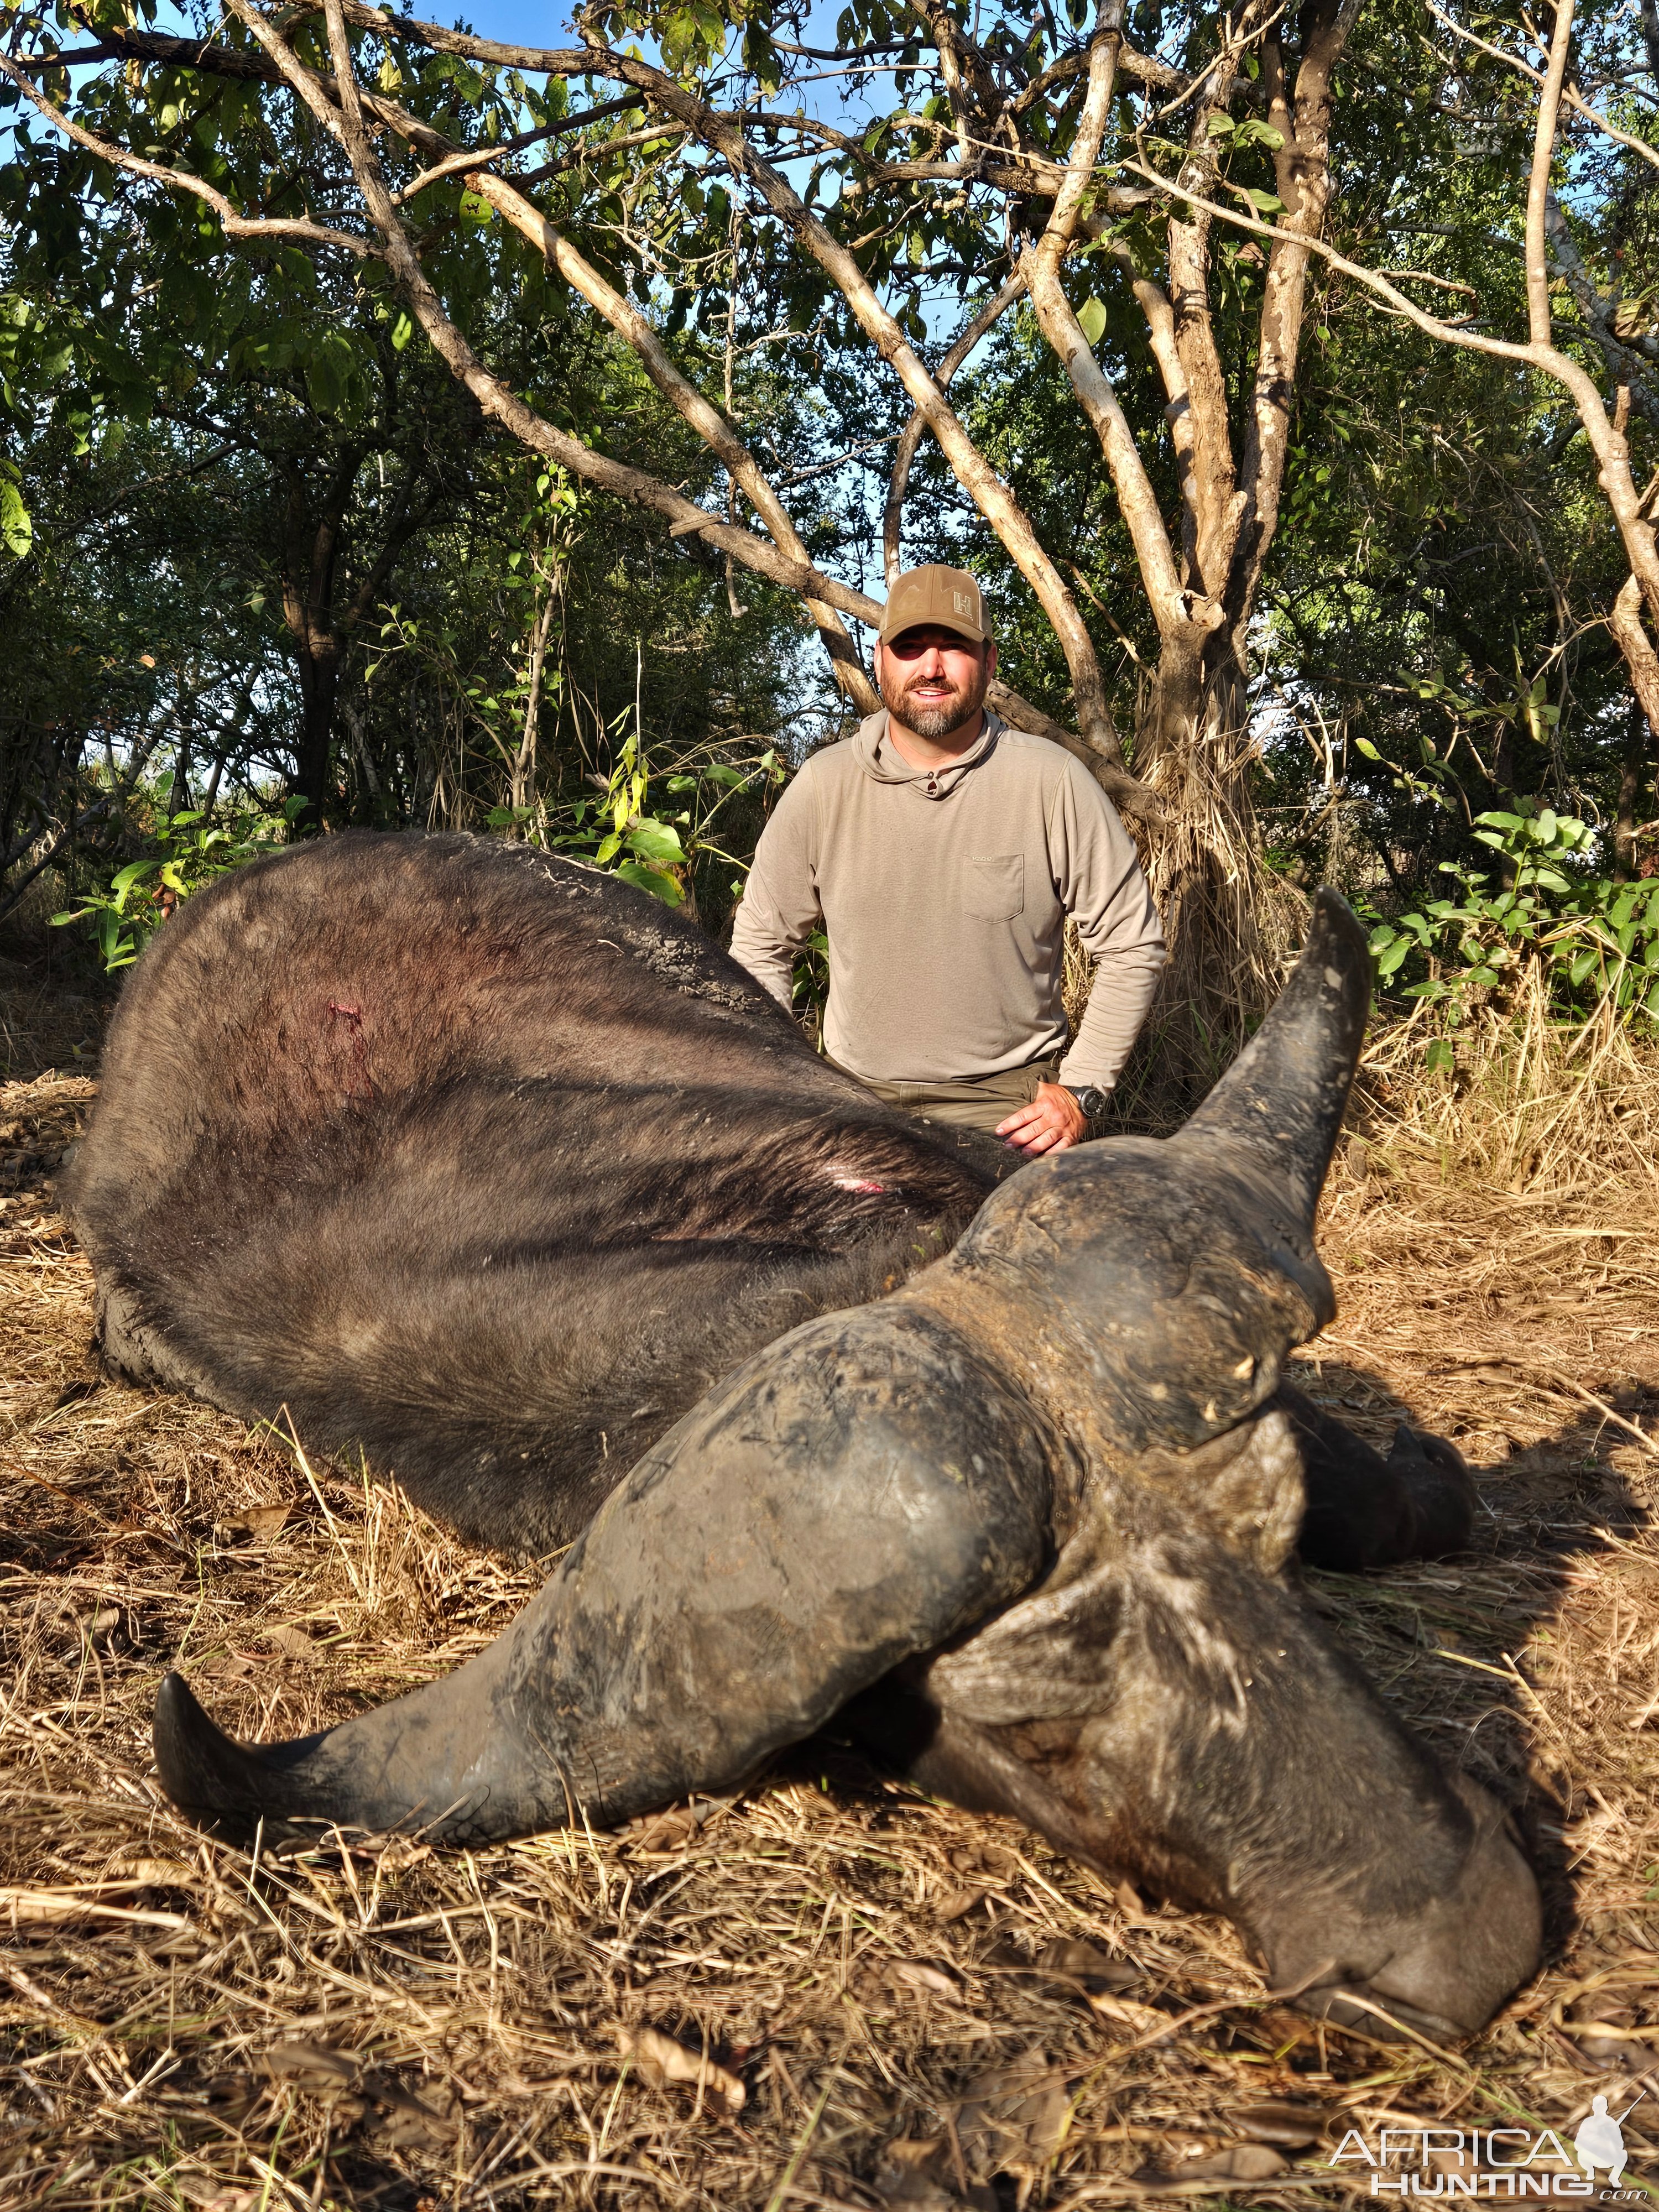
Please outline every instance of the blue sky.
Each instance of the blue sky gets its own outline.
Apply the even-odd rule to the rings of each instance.
[[[477,35],[509,43],[557,47],[575,43],[568,11],[559,6],[547,4],[547,0],[475,0],[463,13],[429,6],[410,9],[410,13],[427,15],[427,20],[446,23],[465,22]]]

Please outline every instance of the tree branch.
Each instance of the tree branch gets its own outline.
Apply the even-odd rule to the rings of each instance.
[[[919,409],[913,413],[898,442],[891,470],[883,521],[884,573],[889,589],[902,569],[902,516],[909,477],[927,425],[926,417]],[[943,357],[934,376],[941,392],[946,391],[958,368],[1011,306],[1025,294],[1026,278],[1019,270],[974,318]]]
[[[210,188],[204,193],[229,235],[279,231],[385,258],[433,348],[491,419],[580,480],[666,516],[675,535],[692,535],[785,589],[867,623],[879,623],[880,606],[819,573],[811,562],[711,514],[653,478],[592,450],[545,421],[487,368],[445,311],[403,226],[363,122],[367,113],[414,142],[425,127],[356,83],[344,29],[346,19],[382,33],[393,26],[376,10],[336,0],[325,7],[334,76],[308,70],[251,0],[226,0],[262,50],[258,57],[180,40],[161,46],[155,33],[130,33],[121,43],[132,57],[288,85],[344,151],[381,242],[380,249],[306,224],[248,222]],[[969,492],[1037,590],[1066,652],[1088,742],[1063,728],[999,682],[990,687],[990,702],[1007,720],[1060,743],[1084,761],[1125,811],[1152,824],[1163,819],[1157,799],[1101,750],[1115,744],[1092,646],[1074,605],[1016,502],[977,451],[851,258],[731,125],[651,67],[628,57],[581,49],[558,57],[564,74],[611,75],[665,108],[714,148],[793,228],[848,297],[856,316],[902,378]],[[490,42],[455,40],[431,27],[408,27],[441,49],[472,52]],[[140,170],[179,190],[195,192],[201,181],[145,163]],[[82,133],[91,151],[137,169],[137,160]],[[429,149],[446,158],[455,149],[433,132]],[[508,191],[502,180],[475,169],[480,183]]]
[[[1615,382],[1626,385],[1631,390],[1632,404],[1648,422],[1659,426],[1659,398],[1649,379],[1650,362],[1644,354],[1620,340],[1608,314],[1608,304],[1592,282],[1572,238],[1553,188],[1547,196],[1546,227],[1553,257],[1551,266],[1562,274]]]
[[[1609,620],[1609,629],[1619,646],[1629,672],[1632,690],[1655,738],[1659,740],[1659,656],[1641,621],[1643,594],[1639,580],[1633,574],[1620,590]]]
[[[1288,236],[1382,300],[1399,315],[1444,343],[1532,366],[1560,383],[1573,400],[1599,464],[1599,481],[1609,501],[1632,570],[1638,575],[1651,615],[1659,622],[1659,553],[1632,478],[1628,447],[1622,432],[1611,421],[1595,381],[1582,366],[1551,343],[1520,343],[1492,337],[1471,329],[1449,325],[1419,307],[1384,276],[1354,262],[1315,236],[1276,227],[1234,210],[1206,201],[1137,161],[1125,161],[1118,165],[1238,228],[1273,241]]]
[[[1174,556],[1149,477],[1111,382],[1101,368],[1070,305],[1059,276],[1060,261],[1081,214],[1082,198],[1098,160],[1115,85],[1116,24],[1121,21],[1121,0],[1110,0],[1104,28],[1091,56],[1088,95],[1074,142],[1070,185],[1057,197],[1051,219],[1036,248],[1027,248],[1021,263],[1042,333],[1060,362],[1099,441],[1131,538],[1160,634],[1167,639],[1178,634],[1188,622]]]
[[[1279,237],[1271,249],[1265,281],[1258,356],[1241,471],[1243,507],[1226,595],[1228,619],[1236,629],[1248,618],[1277,527],[1289,442],[1294,388],[1304,309],[1309,252],[1290,237]],[[1283,143],[1275,153],[1275,181],[1288,222],[1304,233],[1322,234],[1330,194],[1329,151],[1333,82],[1347,37],[1348,12],[1328,3],[1308,9],[1293,94],[1286,93],[1283,45],[1276,28],[1262,44],[1261,82],[1267,96],[1268,121],[1279,131]]]
[[[22,70],[7,56],[0,52],[0,74],[13,83],[43,116],[71,141],[116,167],[197,198],[213,209],[227,236],[294,239],[340,248],[360,258],[380,258],[366,240],[299,219],[248,218],[240,215],[231,202],[213,185],[191,173],[147,161],[90,132],[68,117],[34,87]]]
[[[1659,153],[1649,143],[1621,131],[1600,112],[1589,105],[1575,87],[1564,87],[1559,94],[1565,104],[1611,138],[1632,150],[1651,166],[1659,167]],[[1426,0],[1430,13],[1455,36],[1538,84],[1546,84],[1546,73],[1534,69],[1524,60],[1468,30],[1431,0]],[[1644,27],[1650,13],[1653,15],[1656,37],[1659,37],[1659,10],[1655,0],[1643,0]],[[1659,76],[1659,61],[1655,62],[1655,74]]]
[[[434,184],[468,166],[491,163],[509,155],[638,107],[640,96],[631,91],[618,99],[491,145],[456,151],[416,178],[410,185],[393,195],[394,204],[403,204]]]
[[[1181,479],[1185,509],[1183,543],[1188,587],[1212,600],[1218,623],[1245,501],[1237,490],[1227,388],[1210,307],[1210,218],[1200,210],[1194,220],[1181,222],[1171,210],[1168,226],[1168,279],[1176,344],[1185,380],[1190,461]],[[1218,174],[1218,142],[1209,132],[1210,121],[1227,112],[1236,78],[1237,52],[1231,43],[1214,64],[1209,82],[1194,110],[1181,179],[1191,189],[1208,189]]]
[[[1554,28],[1547,70],[1539,102],[1526,210],[1526,275],[1529,336],[1534,345],[1547,346],[1552,342],[1548,259],[1546,243],[1546,220],[1562,88],[1570,52],[1574,0],[1556,0]]]
[[[763,520],[777,546],[790,557],[809,566],[811,559],[787,512],[750,453],[725,418],[677,368],[652,325],[508,180],[477,170],[467,174],[468,187],[518,230],[633,349],[657,388],[721,462]],[[809,597],[806,602],[842,689],[862,715],[877,712],[881,702],[845,626],[826,601]]]

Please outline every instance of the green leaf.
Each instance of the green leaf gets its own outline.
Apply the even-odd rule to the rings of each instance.
[[[683,902],[684,895],[679,884],[672,878],[639,862],[631,860],[622,863],[616,871],[617,876],[655,896],[671,907],[677,907]]]
[[[1455,1056],[1452,1046],[1449,1039],[1440,1038],[1431,1041],[1425,1048],[1424,1065],[1426,1073],[1451,1073],[1455,1066]]]
[[[1259,212],[1265,216],[1275,216],[1285,211],[1285,203],[1274,194],[1257,188],[1246,187],[1246,196]]]
[[[642,859],[653,862],[672,865],[682,864],[686,857],[677,830],[671,825],[652,817],[640,822],[628,835],[626,841],[630,849]]]
[[[1380,762],[1382,757],[1376,747],[1369,740],[1363,737],[1357,737],[1354,741],[1357,750],[1364,757],[1371,760]]]
[[[0,541],[9,553],[20,559],[29,551],[33,538],[32,523],[21,492],[9,477],[0,477]]]
[[[1078,312],[1077,320],[1089,345],[1092,349],[1098,345],[1107,326],[1108,314],[1104,303],[1097,297],[1091,297]]]
[[[400,311],[393,321],[391,334],[391,342],[395,351],[400,352],[407,347],[413,334],[415,325],[407,313]]]

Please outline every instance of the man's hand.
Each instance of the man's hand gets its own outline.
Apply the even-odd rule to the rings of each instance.
[[[1073,1146],[1083,1139],[1088,1123],[1072,1091],[1059,1083],[1041,1082],[1034,1102],[1019,1109],[998,1126],[995,1133],[1031,1158]]]

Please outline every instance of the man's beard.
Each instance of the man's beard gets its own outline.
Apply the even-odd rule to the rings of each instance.
[[[927,707],[908,696],[908,689],[884,679],[880,687],[882,699],[890,715],[904,728],[933,743],[951,735],[973,720],[982,706],[988,680],[982,665],[975,680],[949,703]]]

